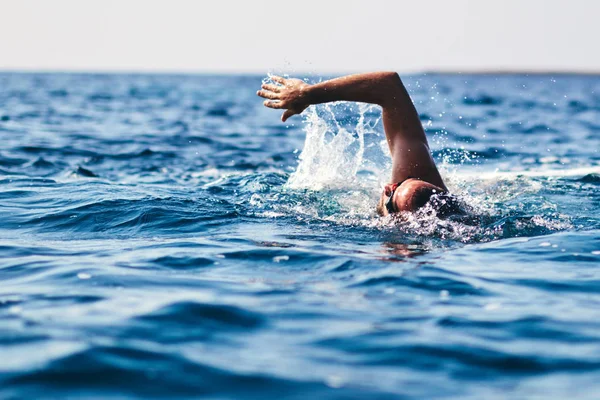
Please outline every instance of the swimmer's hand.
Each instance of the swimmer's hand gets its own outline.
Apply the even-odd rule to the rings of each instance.
[[[257,95],[266,99],[263,104],[267,107],[275,109],[283,109],[287,110],[282,115],[281,119],[284,123],[291,116],[302,113],[311,103],[308,99],[308,89],[310,85],[299,79],[287,79],[277,76],[272,76],[271,79],[278,84],[272,84],[264,83],[261,87],[262,89],[257,92]]]

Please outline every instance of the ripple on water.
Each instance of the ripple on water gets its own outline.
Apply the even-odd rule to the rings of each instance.
[[[226,333],[234,333],[242,331],[247,334],[262,327],[267,321],[261,314],[237,307],[220,304],[204,304],[193,302],[179,302],[164,307],[151,313],[140,316],[129,322],[121,336],[125,338],[130,337],[147,337],[154,341],[161,343],[182,343],[202,341],[223,340]]]

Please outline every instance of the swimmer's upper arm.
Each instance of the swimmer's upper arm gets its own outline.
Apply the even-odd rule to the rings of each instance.
[[[417,178],[445,189],[447,189],[436,167],[430,151],[426,136],[416,109],[405,87],[397,73],[393,73],[388,76],[388,84],[381,100],[383,123],[387,141],[392,158],[392,182],[403,181],[409,177]]]
[[[427,140],[417,112],[405,87],[397,73],[391,73],[387,77],[388,83],[379,104],[382,106],[383,122],[386,136],[390,150],[393,156],[399,142],[420,144],[424,143],[427,144]]]

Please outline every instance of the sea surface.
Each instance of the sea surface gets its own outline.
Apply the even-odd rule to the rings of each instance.
[[[338,103],[309,108],[303,116],[280,123],[280,112],[264,108],[255,93],[266,76],[242,76],[1,73],[0,82],[0,399],[147,399],[152,398],[269,399],[600,399],[600,76],[423,74],[403,77],[426,130],[432,151],[450,188],[464,203],[470,214],[439,220],[428,208],[402,219],[376,216],[375,206],[390,169],[378,108],[361,104]]]

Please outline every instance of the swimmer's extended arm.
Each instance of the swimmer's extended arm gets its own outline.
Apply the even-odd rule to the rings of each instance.
[[[445,187],[430,154],[426,137],[416,110],[398,74],[394,72],[375,72],[345,76],[312,85],[298,79],[286,79],[275,76],[271,79],[278,84],[264,84],[257,94],[266,99],[264,105],[270,108],[287,110],[282,114],[282,121],[286,121],[289,117],[302,112],[310,105],[338,101],[352,101],[376,104],[382,106],[384,127],[393,162],[392,181],[397,182],[409,177],[418,178],[444,188]]]

